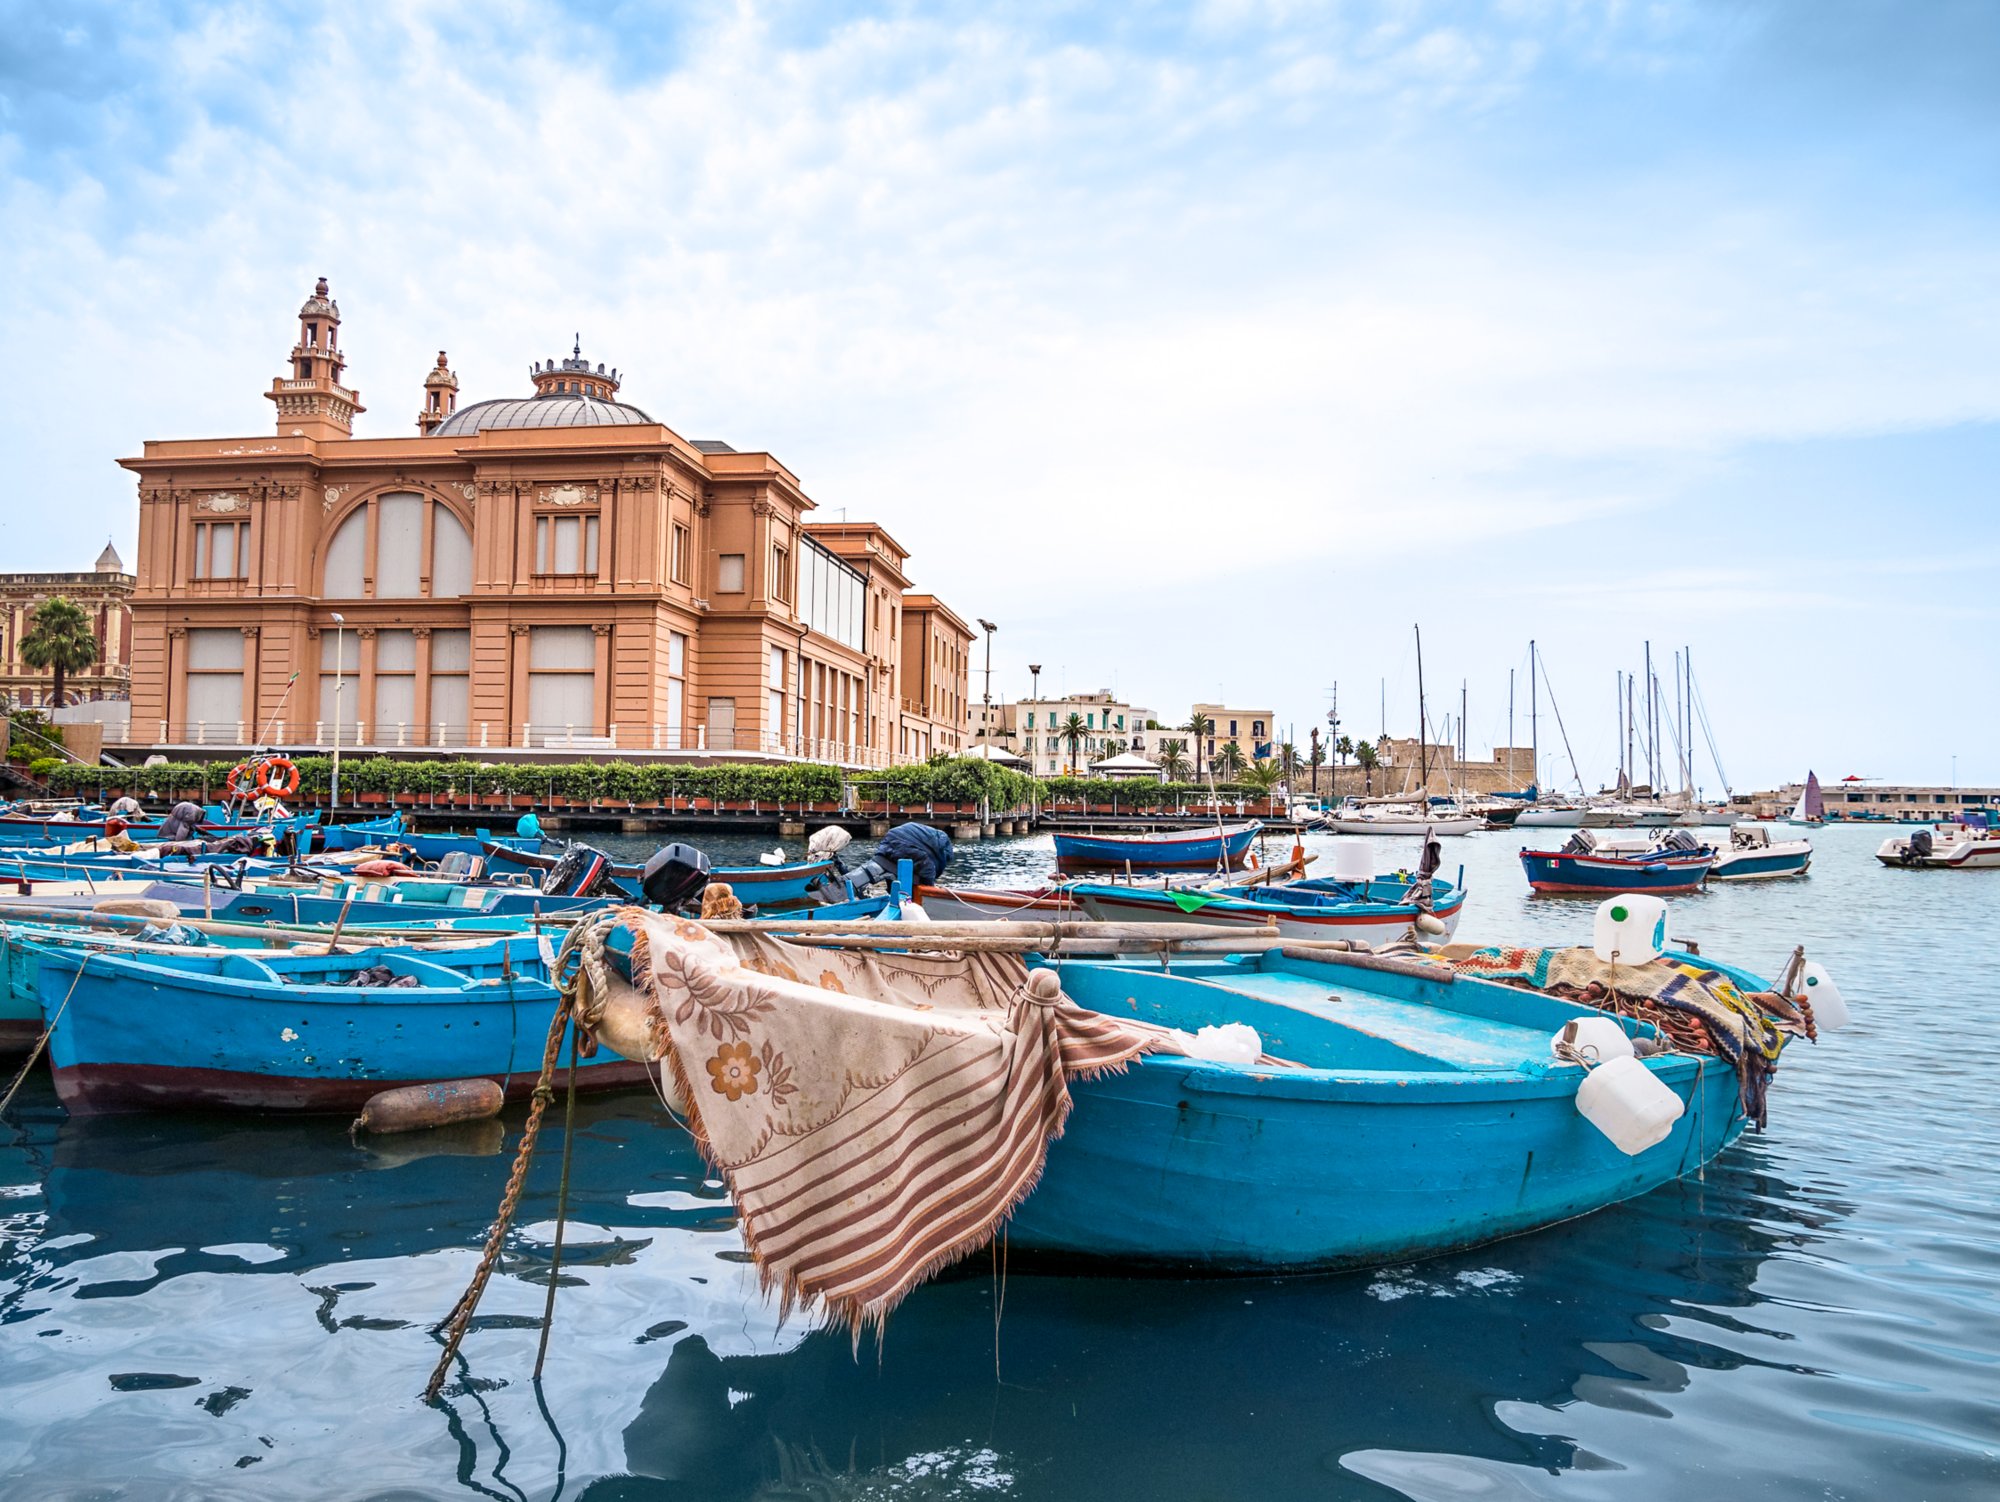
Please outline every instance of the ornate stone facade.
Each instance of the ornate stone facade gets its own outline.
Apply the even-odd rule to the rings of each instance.
[[[271,392],[318,396],[316,423],[301,426],[281,401],[277,440],[166,440],[121,463],[138,477],[140,536],[132,631],[132,744],[146,746],[276,744],[392,748],[677,751],[812,757],[872,766],[901,758],[905,552],[877,527],[812,525],[813,503],[790,470],[769,455],[686,438],[619,399],[620,376],[573,356],[532,366],[535,395],[461,405],[444,359],[426,376],[416,437],[354,438],[340,417],[359,397],[340,382],[339,311],[323,281],[301,311],[292,375]]]
[[[100,652],[91,668],[65,675],[65,699],[69,704],[126,699],[129,687],[132,638],[130,602],[136,582],[108,543],[91,572],[0,574],[0,696],[9,704],[48,709],[54,674],[29,668],[18,655],[21,638],[32,628],[34,612],[48,598],[60,596],[79,606],[90,616]]]

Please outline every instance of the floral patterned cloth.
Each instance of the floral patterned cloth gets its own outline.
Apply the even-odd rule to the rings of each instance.
[[[728,941],[689,921],[626,908],[615,919],[633,932],[632,981],[621,1009],[595,1008],[610,1047],[659,1064],[664,1088],[729,1186],[766,1289],[777,1289],[783,1309],[818,1304],[856,1333],[877,1325],[921,1279],[983,1245],[1039,1178],[1048,1144],[1061,1133],[1071,1106],[1067,1079],[1121,1068],[1140,1053],[1182,1051],[1167,1030],[1082,1010],[1064,996],[1052,970],[1029,972],[1013,955],[942,958],[804,947],[754,935]]]

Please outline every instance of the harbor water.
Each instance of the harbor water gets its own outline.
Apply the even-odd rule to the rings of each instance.
[[[175,1116],[67,1119],[39,1078],[0,1130],[0,1498],[114,1498],[1049,1499],[1208,1502],[1290,1499],[1991,1499],[2000,1496],[2000,1013],[1988,964],[2000,911],[2000,873],[1885,870],[1871,856],[1884,828],[1817,829],[1811,876],[1674,899],[1673,924],[1709,952],[1772,973],[1795,943],[1829,966],[1856,1018],[1846,1031],[1786,1050],[1764,1134],[1749,1133],[1699,1177],[1577,1221],[1434,1261],[1338,1276],[1214,1281],[1057,1277],[981,1253],[901,1306],[880,1348],[777,1316],[763,1298],[722,1188],[650,1095],[592,1099],[575,1125],[570,1226],[544,1380],[531,1380],[548,1273],[562,1132],[554,1115],[512,1240],[440,1405],[420,1400],[442,1320],[470,1276],[503,1184],[521,1112],[440,1138],[350,1142],[344,1121]],[[1538,829],[1445,841],[1447,876],[1462,859],[1471,891],[1459,938],[1531,944],[1588,941],[1592,901],[1529,896],[1516,853],[1524,843],[1554,848],[1568,831]],[[968,884],[1040,880],[1053,857],[1043,836],[966,846],[951,876]],[[757,840],[702,841],[717,859],[753,859]],[[1412,840],[1375,842],[1385,865],[1414,859]]]

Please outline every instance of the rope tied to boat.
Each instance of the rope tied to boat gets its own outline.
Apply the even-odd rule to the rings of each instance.
[[[507,1184],[472,1279],[441,1326],[445,1333],[445,1345],[423,1393],[426,1401],[435,1402],[503,1248],[505,1237],[517,1211],[546,1108],[554,1095],[552,1081],[563,1037],[572,1018],[567,997],[559,1002],[549,1027],[538,1084],[532,1094],[528,1116]]]

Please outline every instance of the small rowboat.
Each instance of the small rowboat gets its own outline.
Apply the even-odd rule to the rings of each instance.
[[[787,865],[711,868],[710,883],[728,883],[745,906],[766,909],[806,903],[810,890],[834,872],[834,863],[828,859]],[[554,868],[560,857],[523,849],[491,839],[481,846],[494,865],[510,864],[545,871]],[[621,881],[636,882],[643,872],[643,865],[612,862],[608,867],[610,874]]]
[[[1058,866],[1069,869],[1200,870],[1220,867],[1233,870],[1241,866],[1252,842],[1263,825],[1258,820],[1215,829],[1133,834],[1055,833],[1054,838]]]

